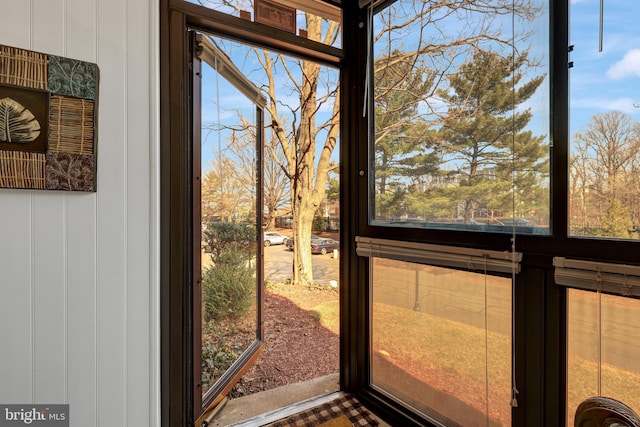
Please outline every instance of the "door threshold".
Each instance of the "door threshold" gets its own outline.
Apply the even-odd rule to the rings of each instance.
[[[292,405],[309,400],[333,394],[340,391],[339,380],[339,374],[335,373],[299,383],[292,384],[229,400],[209,424],[210,427],[217,427],[241,425],[245,421],[286,408]],[[253,423],[252,426],[261,425]]]
[[[266,425],[302,412],[332,401],[341,397],[346,396],[344,392],[338,391],[322,396],[315,397],[281,408],[272,411],[255,417],[238,423],[233,424],[229,427],[253,427]]]

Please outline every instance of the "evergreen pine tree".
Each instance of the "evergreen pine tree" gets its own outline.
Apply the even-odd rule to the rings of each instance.
[[[424,117],[424,106],[421,111],[421,103],[433,93],[434,74],[423,64],[419,63],[417,57],[407,58],[396,50],[389,55],[376,60],[374,104],[376,112],[374,148],[375,152],[376,188],[376,212],[387,217],[400,215],[404,210],[405,202],[404,197],[408,185],[426,175],[436,172],[440,157],[431,149],[435,133],[428,125]]]
[[[548,172],[547,149],[544,143],[544,136],[534,136],[532,132],[525,129],[533,116],[528,108],[524,110],[518,107],[533,95],[544,79],[544,75],[537,76],[526,82],[522,81],[527,70],[528,56],[526,52],[515,56],[502,57],[497,52],[478,50],[470,61],[461,66],[459,72],[450,77],[448,90],[439,91],[440,97],[449,105],[439,130],[440,143],[450,164],[455,165],[460,185],[444,191],[455,203],[467,222],[471,219],[473,212],[480,208],[511,213],[515,190],[517,208],[524,211],[532,208],[538,198],[546,201],[547,197],[540,198],[542,181]]]

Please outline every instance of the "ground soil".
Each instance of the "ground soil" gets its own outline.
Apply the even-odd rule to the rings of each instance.
[[[289,384],[306,381],[339,371],[339,339],[337,334],[322,326],[312,308],[323,302],[338,299],[338,290],[325,286],[306,287],[283,284],[268,285],[265,294],[264,328],[265,338],[265,348],[253,367],[245,374],[231,392],[231,397],[238,397]]]
[[[313,308],[324,302],[338,300],[339,291],[328,286],[305,287],[279,283],[268,285],[265,294],[265,348],[256,362],[230,392],[230,397],[240,397],[282,386],[309,380],[339,371],[339,339],[338,334],[324,327],[320,322]],[[459,377],[452,378],[444,373],[414,363],[411,357],[392,361],[380,352],[373,355],[381,373],[379,380],[406,396],[422,396],[426,403],[437,401],[444,414],[456,414],[459,419],[479,419],[484,417],[484,405],[475,401],[482,396],[470,396],[471,391],[465,391],[465,386]],[[508,420],[508,414],[491,413],[492,423],[502,417]],[[450,390],[453,384],[463,390]]]

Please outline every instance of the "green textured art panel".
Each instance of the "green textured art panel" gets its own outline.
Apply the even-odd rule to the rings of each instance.
[[[91,63],[52,55],[49,55],[48,66],[48,80],[49,90],[52,94],[69,96],[96,100],[98,69],[96,65]]]

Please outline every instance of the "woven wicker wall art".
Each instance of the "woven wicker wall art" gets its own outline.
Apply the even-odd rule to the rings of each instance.
[[[99,70],[96,64],[0,45],[0,187],[8,188],[83,191],[96,192],[97,102]]]

